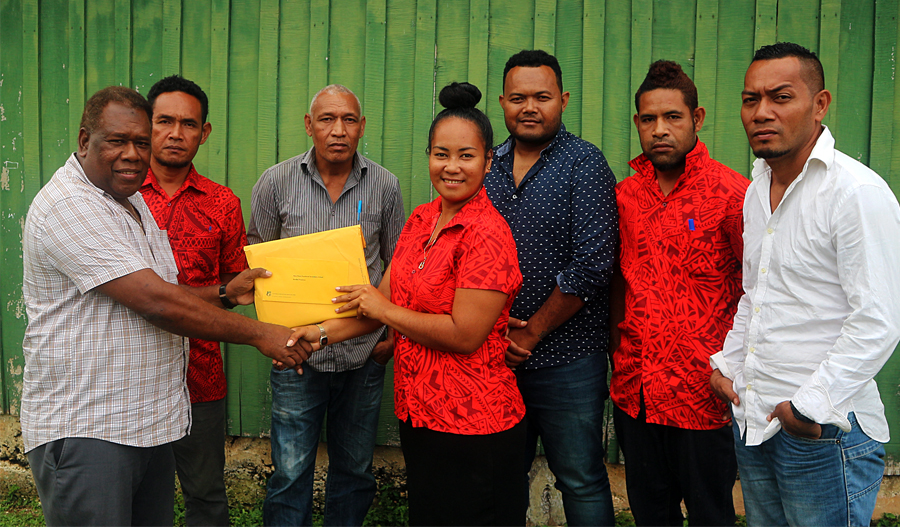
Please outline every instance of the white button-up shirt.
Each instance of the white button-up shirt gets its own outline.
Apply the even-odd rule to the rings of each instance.
[[[900,216],[897,199],[882,178],[859,162],[834,149],[834,138],[825,127],[800,175],[791,183],[774,213],[770,206],[771,169],[763,159],[756,160],[744,204],[743,296],[722,352],[711,357],[711,365],[733,380],[740,402],[732,411],[748,446],[757,445],[774,436],[781,427],[777,419],[765,420],[778,404],[789,399],[802,414],[821,424],[833,424],[849,432],[848,413],[854,412],[863,431],[877,441],[888,442],[889,430],[874,376],[880,371],[900,339]]]

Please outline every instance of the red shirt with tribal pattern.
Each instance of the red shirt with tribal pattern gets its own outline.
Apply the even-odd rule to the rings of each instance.
[[[428,348],[399,333],[395,334],[394,378],[396,415],[401,421],[409,418],[413,426],[443,432],[467,435],[482,435],[508,430],[520,422],[526,412],[513,372],[505,365],[506,333],[510,308],[522,284],[515,244],[509,226],[492,204],[483,188],[450,221],[439,233],[426,258],[424,251],[441,212],[441,198],[416,208],[405,225],[397,244],[391,265],[390,278],[391,302],[422,313],[451,314],[456,289],[479,289],[500,291],[509,295],[500,315],[483,345],[474,353],[466,355]]]
[[[726,334],[731,328],[738,301],[743,293],[741,283],[743,200],[749,181],[736,172],[710,158],[706,147],[700,140],[686,158],[685,172],[668,195],[663,196],[650,160],[642,154],[629,163],[636,173],[618,184],[616,190],[620,221],[620,268],[626,284],[624,321],[619,324],[621,343],[612,356],[614,367],[611,384],[611,398],[617,407],[636,418],[641,410],[641,391],[646,411],[646,422],[687,429],[704,430],[721,428],[730,422],[726,405],[714,395],[709,386],[710,369],[709,356],[720,351]]]
[[[195,287],[220,284],[222,274],[239,273],[248,267],[243,249],[247,242],[240,201],[230,189],[198,174],[193,166],[181,187],[171,197],[167,196],[150,169],[141,190],[144,198],[160,229],[166,230],[179,272],[178,283]],[[215,401],[225,397],[227,388],[219,342],[190,339],[190,355],[187,380],[191,403]]]

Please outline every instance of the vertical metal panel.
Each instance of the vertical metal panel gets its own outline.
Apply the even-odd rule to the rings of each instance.
[[[841,17],[839,79],[831,112],[836,141],[835,146],[848,155],[864,163],[869,163],[869,149],[872,102],[871,98],[873,83],[873,51],[875,8],[874,2],[855,2],[852,9],[842,9]]]
[[[631,43],[632,19],[631,8],[633,3],[629,0],[606,0],[605,55],[606,59],[602,65],[604,71],[603,126],[603,134],[599,143],[616,177],[622,179],[629,174],[628,162],[631,158],[631,136],[634,126],[631,118],[634,113],[633,98],[634,93],[631,88],[631,67],[632,61],[630,57]]]
[[[717,48],[717,39],[719,23],[718,10],[718,0],[698,0],[696,9],[695,54],[694,74],[693,79],[698,91],[698,103],[707,110],[704,127],[699,137],[707,146],[711,155],[715,158],[716,152],[715,135],[710,132],[716,128],[717,118],[715,114],[716,104],[716,87],[718,71],[717,66],[718,57]]]
[[[577,135],[582,136],[583,104],[583,69],[584,65],[583,48],[583,0],[559,0],[556,4],[559,13],[556,19],[555,35],[557,42],[555,48],[555,54],[564,73],[564,90],[570,92],[570,97],[564,116],[564,121],[568,130]]]
[[[390,22],[386,28],[386,40],[391,44],[386,47],[385,68],[386,72],[383,147],[385,167],[392,171],[399,178],[407,214],[412,211],[411,188],[411,176],[413,163],[425,161],[424,155],[414,159],[410,134],[415,116],[411,106],[414,90],[414,77],[411,57],[415,58],[416,34],[416,11],[414,3],[401,0],[389,0],[386,7],[387,17]]]
[[[490,17],[489,0],[470,0],[469,9],[469,45],[468,70],[467,81],[479,87],[483,95],[482,101],[476,106],[483,111],[486,111],[487,107],[495,102],[489,97],[488,90],[488,37],[490,30]],[[498,142],[503,135],[499,130],[494,130],[495,142]]]
[[[278,161],[283,161],[299,154],[307,149],[307,138],[304,125],[304,116],[308,107],[308,92],[305,80],[309,67],[310,45],[309,36],[310,12],[308,4],[297,2],[282,2],[280,17],[280,27],[278,101]]]
[[[365,38],[365,69],[364,86],[362,92],[362,102],[366,119],[366,132],[360,146],[362,154],[378,163],[383,163],[382,141],[383,131],[385,126],[384,115],[385,89],[386,72],[385,67],[386,43],[386,0],[369,0],[366,5]]]
[[[85,10],[83,2],[71,1],[68,4],[68,59],[67,66],[69,133],[67,137],[70,152],[74,152],[77,148],[77,137],[80,126],[80,121],[85,101]]]
[[[211,49],[211,4],[207,2],[184,2],[182,16],[182,33],[180,46],[181,62],[181,75],[198,84],[210,98],[211,72],[210,63],[212,58]],[[221,184],[226,184],[226,173],[222,172],[211,172],[209,163],[210,155],[210,146],[203,146],[198,151],[193,162],[199,173]],[[214,134],[226,134],[228,129],[218,128],[218,123],[214,128]],[[207,115],[207,121],[210,121],[210,115]]]
[[[854,2],[847,0],[682,0],[646,2],[631,0],[357,0],[345,1],[214,0],[199,3],[180,0],[0,0],[0,252],[6,277],[0,285],[4,411],[16,413],[21,382],[21,342],[25,320],[21,294],[21,224],[34,193],[76,146],[77,130],[85,97],[110,84],[130,85],[145,93],[160,77],[177,72],[199,83],[209,94],[212,135],[195,160],[199,171],[234,188],[248,217],[250,189],[264,168],[306,150],[310,144],[302,119],[313,93],[330,82],[344,83],[360,96],[368,124],[360,149],[398,175],[408,210],[432,197],[424,152],[427,132],[435,107],[435,91],[451,80],[468,80],[480,87],[499,142],[507,135],[498,99],[502,92],[502,70],[510,54],[539,46],[559,56],[571,100],[564,119],[569,129],[602,147],[619,180],[631,174],[626,162],[640,150],[633,124],[633,96],[652,59],[676,59],[695,80],[708,115],[702,137],[718,160],[747,175],[752,161],[739,116],[743,75],[755,47],[781,40],[797,41],[819,52],[835,100],[826,122],[834,129],[839,148],[869,164],[900,194],[900,137],[900,87],[895,83],[898,1]],[[252,436],[269,432],[268,360],[248,346],[226,346],[229,389],[229,431]],[[878,376],[895,440],[888,448],[889,455],[900,458],[900,354]],[[395,432],[388,384],[379,441],[392,441]]]
[[[163,26],[163,0],[150,0],[137,3],[132,7],[133,21],[133,35],[134,43],[130,51],[131,63],[131,86],[146,96],[154,83],[166,76],[178,72],[164,69],[163,64],[164,35],[168,33]],[[80,49],[84,54],[84,47]],[[86,95],[93,95],[93,91]],[[208,48],[208,43],[203,46]]]
[[[422,203],[432,200],[432,189],[427,164],[424,155],[427,145],[427,134],[431,120],[435,113],[436,98],[434,78],[435,72],[437,1],[433,0],[419,0],[416,4],[416,40],[413,73],[414,77],[413,96],[412,95],[414,118],[411,131],[412,146],[410,193],[404,197],[414,203]]]
[[[605,38],[606,4],[605,0],[585,0],[583,8],[582,51],[582,65],[583,69],[581,90],[582,96],[582,123],[581,130],[583,138],[601,147],[604,130],[604,93],[606,54]]]
[[[68,138],[74,133],[77,137],[77,130],[73,131],[69,130],[68,95],[68,40],[66,36],[68,9],[64,0],[45,1],[40,7],[47,12],[56,12],[62,15],[57,17],[41,17],[39,33],[40,57],[38,69],[41,97],[40,104],[41,128],[39,140],[39,150],[43,167],[58,167],[71,155]]]
[[[719,0],[719,9],[717,69],[715,116],[717,126],[713,129],[707,129],[706,136],[713,135],[716,146],[716,159],[733,169],[749,177],[750,171],[750,151],[740,117],[741,95],[744,75],[754,50],[755,20],[755,5],[750,2],[733,2],[726,0]],[[713,111],[712,107],[706,110]]]
[[[31,48],[27,53],[32,60],[37,56],[36,9],[34,1],[27,8],[21,1],[3,0],[0,4],[0,213],[0,258],[3,268],[3,277],[0,281],[0,298],[2,305],[0,320],[0,333],[2,337],[2,349],[0,355],[0,380],[2,384],[2,412],[17,413],[23,364],[21,346],[26,320],[25,308],[21,288],[22,284],[21,235],[27,208],[34,193],[40,185],[39,169],[31,166],[26,174],[24,142],[25,114],[33,121],[28,127],[30,133],[39,132],[39,125],[31,113],[26,114],[23,96],[26,83],[25,48]],[[38,95],[34,93],[29,101],[28,112],[35,110]],[[39,156],[30,155],[28,159],[29,163],[39,162]],[[27,12],[29,16],[27,25],[24,17]]]
[[[897,0],[876,3],[874,46],[874,65],[872,95],[870,158],[869,166],[888,180],[893,188],[898,188],[898,174],[891,173],[891,157],[878,155],[882,152],[891,152],[894,126],[894,110],[895,76],[896,66],[894,58],[896,51],[898,28],[897,22],[898,8]]]

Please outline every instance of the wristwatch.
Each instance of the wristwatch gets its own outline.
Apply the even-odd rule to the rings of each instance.
[[[219,288],[219,297],[222,304],[226,309],[230,309],[235,308],[237,304],[233,303],[227,298],[226,291],[226,284],[222,283]]]
[[[324,348],[328,343],[328,338],[326,330],[322,324],[316,324],[320,332],[319,343],[320,348]]]

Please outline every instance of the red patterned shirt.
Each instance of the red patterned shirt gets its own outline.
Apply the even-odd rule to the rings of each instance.
[[[399,333],[395,335],[395,414],[404,421],[409,417],[413,426],[443,432],[467,435],[484,435],[510,429],[524,417],[525,407],[513,373],[505,364],[506,334],[510,308],[522,282],[515,243],[508,225],[492,204],[483,189],[462,208],[440,232],[434,244],[429,250],[424,268],[419,270],[424,248],[437,222],[441,209],[441,198],[416,208],[405,225],[395,249],[390,272],[391,301],[400,306],[424,313],[451,314],[456,288],[502,291],[510,296],[483,346],[473,353],[466,355],[428,348]]]
[[[150,169],[141,191],[143,196],[159,227],[167,232],[179,271],[178,283],[194,287],[214,285],[221,282],[221,275],[240,272],[247,268],[243,247],[247,242],[240,201],[229,188],[218,184],[198,174],[192,165],[186,180],[173,196],[167,197]],[[192,403],[214,401],[225,397],[227,389],[219,343],[190,338],[190,354],[187,382]]]
[[[709,356],[720,351],[726,334],[729,330],[741,295],[742,227],[743,200],[749,180],[710,158],[706,146],[700,140],[687,156],[685,171],[667,197],[662,194],[651,162],[643,154],[630,162],[636,173],[616,186],[620,225],[620,267],[626,283],[624,321],[620,323],[621,343],[613,355],[614,368],[611,385],[611,398],[618,407],[633,417],[638,417],[642,390],[647,422],[687,429],[703,430],[720,428],[728,423],[726,406],[711,392]]]

